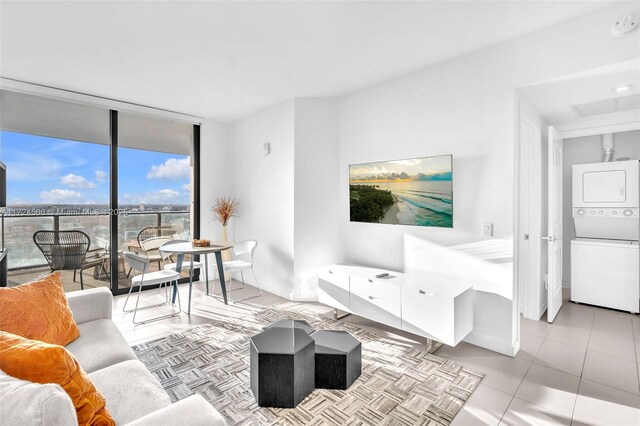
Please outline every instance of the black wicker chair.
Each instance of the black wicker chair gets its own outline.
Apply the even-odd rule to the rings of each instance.
[[[83,276],[83,270],[98,266],[100,266],[106,276],[106,271],[104,268],[104,257],[95,255],[94,250],[92,256],[87,257],[91,243],[90,237],[84,232],[75,230],[63,231],[50,231],[44,230],[34,233],[33,238],[34,242],[44,256],[52,272],[58,270],[63,270],[74,271],[74,282],[75,280],[76,272],[80,270],[80,279],[81,289],[84,289]]]

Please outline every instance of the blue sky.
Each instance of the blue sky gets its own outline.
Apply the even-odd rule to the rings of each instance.
[[[7,200],[9,205],[26,204],[108,204],[109,194],[109,146],[2,131],[0,135],[0,160],[7,165]],[[124,204],[187,204],[189,200],[189,157],[179,155],[124,148],[119,148],[119,203]]]
[[[420,173],[427,175],[441,175],[441,177],[448,177],[451,181],[452,161],[452,157],[448,155],[425,157],[412,159],[398,160],[350,165],[350,179],[361,179],[376,176],[382,176],[394,173],[398,174],[405,173],[410,176],[414,176]]]

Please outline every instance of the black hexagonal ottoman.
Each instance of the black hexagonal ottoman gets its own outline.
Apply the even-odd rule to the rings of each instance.
[[[301,329],[307,333],[307,334],[311,334],[315,331],[305,320],[300,320],[282,319],[263,328],[264,331],[271,328],[297,328]]]
[[[315,341],[301,328],[284,328],[274,327],[266,330],[250,338],[250,376],[251,388],[259,406],[265,407],[294,408],[315,389]]]
[[[319,330],[310,335],[315,341],[315,384],[316,388],[334,389],[340,389],[344,390],[348,389],[361,374],[361,362],[362,351],[361,342],[359,341],[347,331],[335,330]]]

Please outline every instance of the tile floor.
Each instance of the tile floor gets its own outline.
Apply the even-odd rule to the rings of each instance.
[[[566,302],[552,325],[542,321],[521,320],[521,350],[514,359],[463,342],[455,348],[441,347],[437,355],[458,361],[485,373],[486,377],[455,419],[452,425],[604,425],[609,426],[640,425],[640,389],[638,372],[640,368],[640,316]],[[280,297],[267,293],[242,302],[223,305],[220,301],[202,294],[202,284],[197,284],[194,291],[191,317],[186,315],[138,326],[131,324],[131,316],[122,312],[124,296],[116,297],[114,305],[114,320],[131,345],[157,338],[219,318],[241,317],[247,311],[283,301]],[[424,340],[353,315],[344,318],[382,335],[412,342],[417,346],[424,345]],[[232,300],[256,294],[256,289],[247,286],[232,292]],[[156,291],[143,292],[140,304],[158,299]],[[169,308],[155,308],[143,311],[142,317],[164,313]],[[182,301],[186,301],[187,291],[186,286],[181,286]],[[331,312],[325,307],[317,305],[319,312]],[[234,289],[240,285],[234,281]]]
[[[521,349],[515,358],[508,358],[474,346],[463,343],[454,348],[443,347],[437,355],[462,362],[486,373],[487,377],[454,420],[453,425],[605,425],[609,426],[640,425],[640,316],[573,303],[566,300],[554,322],[521,320]]]

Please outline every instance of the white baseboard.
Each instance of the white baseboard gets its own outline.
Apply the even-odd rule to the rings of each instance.
[[[513,344],[502,340],[496,339],[490,336],[482,335],[472,332],[463,341],[483,348],[509,356],[513,358],[519,349],[520,345],[519,340]]]
[[[260,281],[260,288],[265,291],[271,293],[288,300],[292,300],[292,290],[288,289],[281,286],[271,284]],[[258,287],[253,279],[245,279],[245,285],[251,286],[257,289]],[[219,286],[219,280],[217,276],[215,280],[209,280],[210,284],[214,282]],[[233,279],[237,282],[238,280]]]
[[[284,298],[288,300],[292,300],[292,289],[268,283],[261,282],[261,287],[263,290]]]
[[[294,301],[305,302],[316,302],[318,301],[318,297],[317,293],[313,292],[309,292],[297,293],[294,292],[291,296],[290,300]]]

